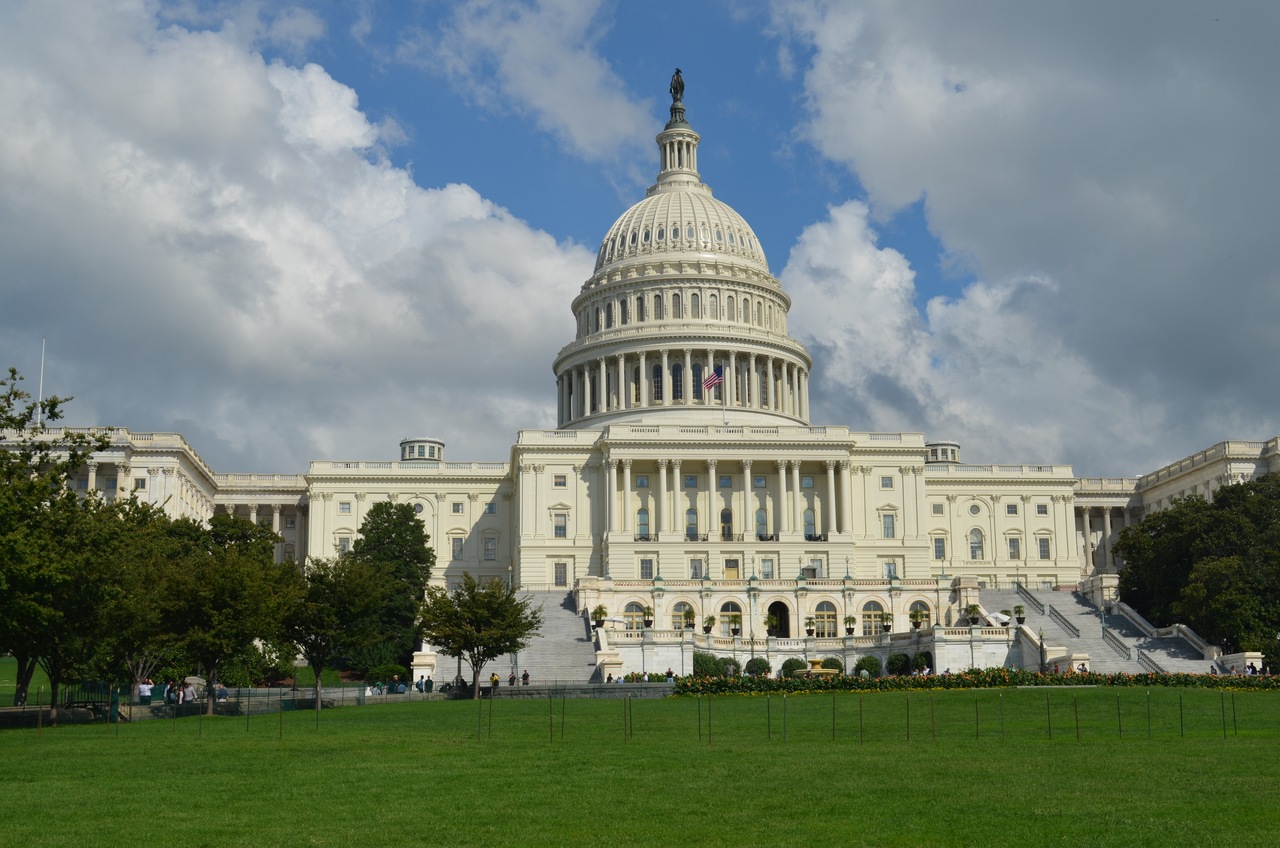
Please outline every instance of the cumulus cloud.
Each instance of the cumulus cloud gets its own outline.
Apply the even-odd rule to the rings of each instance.
[[[1210,12],[1193,6],[957,6],[951,3],[851,5],[813,2],[776,10],[772,24],[786,48],[806,55],[803,77],[810,119],[802,132],[824,155],[851,168],[865,188],[872,220],[881,221],[921,199],[930,228],[954,263],[979,282],[930,295],[926,309],[915,309],[899,290],[910,276],[859,227],[867,210],[843,207],[805,233],[785,273],[804,289],[839,290],[848,312],[868,312],[830,327],[810,323],[811,341],[836,373],[860,388],[847,398],[831,398],[832,414],[892,425],[883,399],[868,394],[877,375],[896,386],[904,419],[936,435],[972,434],[970,458],[1074,462],[1083,473],[1126,473],[1147,469],[1224,438],[1266,438],[1280,430],[1273,401],[1280,382],[1272,366],[1280,341],[1272,329],[1280,315],[1276,265],[1269,255],[1271,194],[1280,177],[1274,154],[1280,123],[1274,104],[1271,38],[1280,12],[1258,6]]]
[[[416,29],[405,36],[398,48],[398,58],[445,77],[483,107],[501,112],[511,110],[531,116],[542,130],[561,140],[581,155],[591,159],[608,159],[652,133],[649,101],[636,101],[627,96],[625,85],[596,48],[603,29],[600,0],[533,0],[527,3],[504,0],[471,0],[453,5],[450,14],[436,27]]]
[[[317,66],[265,62],[237,33],[158,20],[148,4],[123,4],[113,9],[42,2],[18,5],[0,35],[0,244],[5,284],[0,289],[0,353],[6,362],[27,362],[50,326],[48,388],[78,397],[70,410],[76,422],[184,432],[217,469],[292,471],[316,456],[394,457],[399,437],[426,433],[446,439],[455,458],[502,458],[517,426],[553,425],[553,381],[548,364],[573,327],[565,306],[591,268],[591,254],[530,227],[464,184],[425,189],[379,154],[394,129],[369,122],[354,93]]]

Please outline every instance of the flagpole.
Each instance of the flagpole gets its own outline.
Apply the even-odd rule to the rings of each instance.
[[[42,347],[38,395],[37,416],[37,427],[42,426],[43,420],[43,386],[45,363],[45,359],[46,337],[42,337]]]

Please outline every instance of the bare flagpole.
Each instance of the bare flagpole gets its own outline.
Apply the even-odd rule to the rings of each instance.
[[[43,387],[45,363],[45,358],[46,338],[42,336],[42,346],[39,383],[38,395],[37,418],[37,426],[42,426],[43,420]]]

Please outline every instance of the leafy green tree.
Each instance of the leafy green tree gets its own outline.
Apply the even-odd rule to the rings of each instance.
[[[81,499],[67,486],[94,451],[107,446],[107,436],[47,429],[44,423],[61,419],[63,405],[71,400],[54,397],[35,402],[21,387],[23,377],[12,367],[0,381],[0,651],[12,654],[18,663],[14,705],[25,704],[35,667],[46,647],[49,621],[59,615],[48,606],[56,585],[64,580],[59,554],[74,547],[71,539],[58,536],[78,526],[73,519]]]
[[[378,502],[371,506],[364,518],[350,556],[366,563],[396,583],[397,590],[386,595],[379,619],[380,638],[367,643],[353,654],[365,657],[365,667],[390,661],[404,663],[410,659],[418,638],[418,610],[436,558],[423,522],[408,504]]]
[[[530,601],[516,597],[514,588],[497,579],[492,579],[482,584],[468,573],[464,573],[462,582],[451,593],[438,586],[429,586],[421,608],[423,634],[426,640],[447,655],[465,659],[471,667],[474,698],[480,697],[478,685],[482,669],[490,661],[502,655],[523,650],[542,625],[542,611],[532,607]]]
[[[346,555],[333,559],[310,560],[303,572],[303,594],[289,616],[286,625],[288,635],[297,645],[315,674],[316,710],[321,709],[322,674],[340,658],[376,642],[382,634],[381,618],[393,598],[402,592],[402,585],[381,566],[358,556]]]

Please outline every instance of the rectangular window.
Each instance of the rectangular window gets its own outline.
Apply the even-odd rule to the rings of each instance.
[[[1018,515],[1018,505],[1015,503],[1006,504],[1006,514],[1009,516],[1014,516]]]
[[[719,488],[732,488],[732,475],[719,475]]]
[[[1047,538],[1039,538],[1038,540],[1039,555],[1039,559],[1044,560],[1050,559],[1050,540]]]
[[[82,490],[87,490],[88,486],[88,482],[87,478],[82,478],[77,480],[77,489]]]
[[[883,561],[883,575],[885,580],[894,580],[898,578],[897,569],[897,565],[896,561]]]
[[[460,560],[463,555],[463,539],[460,537],[453,537],[451,540],[451,552],[453,560]]]
[[[649,488],[649,478],[647,474],[641,474],[636,476],[636,488]]]
[[[485,513],[491,515],[496,513],[496,502],[490,502],[485,505]]]
[[[292,529],[296,527],[296,518],[290,517],[285,519],[285,525],[286,529]]]
[[[567,488],[567,475],[558,474],[553,476],[553,486],[557,488]]]
[[[283,560],[286,562],[294,562],[296,557],[295,548],[294,544],[286,543],[283,547]]]
[[[654,576],[654,560],[650,558],[642,558],[640,561],[640,579],[647,580],[652,580]]]
[[[1049,514],[1048,505],[1046,504],[1036,504],[1036,512],[1037,516],[1046,516]]]
[[[762,579],[773,579],[774,575],[774,560],[771,558],[764,558],[760,560],[761,570],[761,575]]]
[[[684,487],[687,488],[697,488],[698,484],[698,479],[697,475],[685,475],[683,479]]]
[[[567,563],[562,562],[558,562],[554,564],[554,577],[555,585],[559,587],[565,587],[568,585],[567,570]]]
[[[946,560],[946,538],[938,537],[933,538],[933,558],[936,560]]]
[[[456,515],[463,514],[464,508],[464,504],[461,502],[453,502],[451,505],[451,512]]]
[[[729,580],[736,580],[740,579],[740,561],[737,559],[726,559],[724,562],[724,579]]]
[[[882,517],[882,524],[883,538],[887,539],[891,539],[895,538],[895,516],[892,514],[884,514]]]
[[[933,503],[931,506],[932,515],[937,516],[942,516],[944,513],[944,508],[943,504],[939,503]]]
[[[754,475],[753,478],[753,488],[766,488],[766,477],[763,475]]]
[[[553,515],[554,538],[562,539],[567,538],[567,514],[563,513],[558,513]]]
[[[821,579],[825,578],[824,561],[820,558],[810,558],[808,567],[805,569],[806,576],[815,579]]]
[[[890,490],[894,488],[893,483],[894,481],[892,476],[882,476],[880,479],[880,488],[883,490]]]
[[[492,561],[496,560],[496,556],[497,538],[492,536],[483,538],[483,556],[485,561]]]
[[[347,502],[339,502],[338,507],[338,513],[342,515],[350,515],[352,511],[352,507],[351,502]]]
[[[347,536],[340,536],[338,539],[338,552],[341,554],[345,554],[349,552],[351,548],[351,539]]]
[[[801,488],[806,489],[810,489],[814,488],[814,477],[806,475],[801,477]]]
[[[1010,537],[1008,540],[1009,560],[1021,560],[1020,541],[1018,537]]]
[[[133,488],[135,491],[140,490],[145,490],[147,481],[146,478],[134,478],[133,483]]]
[[[703,579],[703,560],[700,558],[695,558],[689,560],[690,576],[691,579]]]

